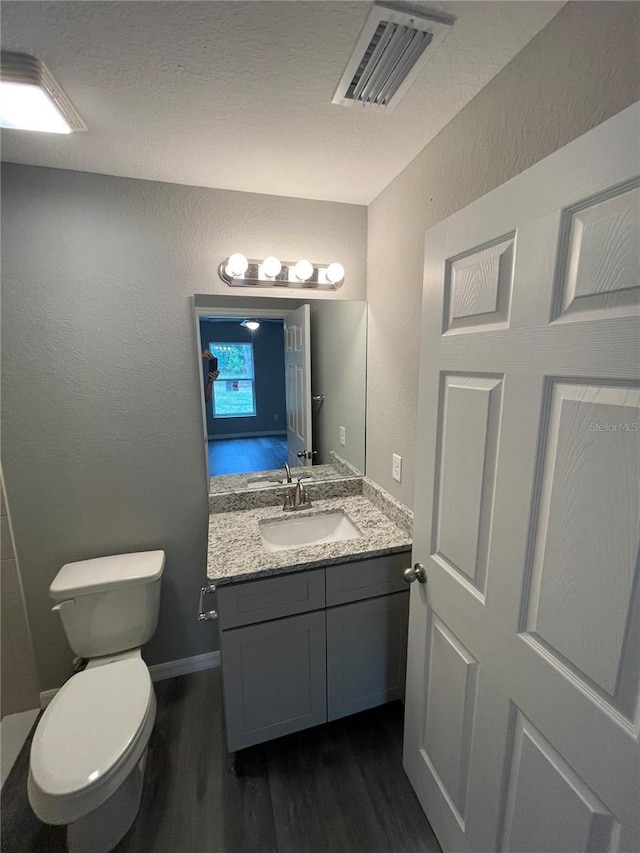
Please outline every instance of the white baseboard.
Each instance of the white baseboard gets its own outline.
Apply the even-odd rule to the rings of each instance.
[[[273,437],[280,436],[284,438],[287,434],[286,431],[278,430],[266,431],[239,433],[208,435],[207,438],[209,442],[214,441],[220,441],[229,439],[250,438]]]
[[[216,651],[149,666],[151,677],[154,682],[163,680],[208,669],[220,667],[220,652]],[[41,708],[45,708],[57,693],[59,688],[40,692],[40,700]]]
[[[150,666],[151,677],[154,682],[182,675],[213,668],[220,666],[220,652],[216,651],[181,659],[180,659]]]

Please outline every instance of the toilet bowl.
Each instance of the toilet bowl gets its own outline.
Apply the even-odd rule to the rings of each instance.
[[[159,593],[159,584],[164,564],[164,552],[149,552],[86,561],[65,566],[50,586],[74,652],[81,648],[103,653],[91,658],[84,670],[71,677],[57,693],[39,721],[31,746],[28,794],[33,811],[43,822],[67,826],[67,846],[70,853],[107,853],[122,839],[136,818],[141,797],[147,746],[155,722],[156,701],[149,671],[141,657],[140,648],[118,649],[133,638],[147,640],[156,628]],[[135,612],[125,606],[125,600],[147,605]]]

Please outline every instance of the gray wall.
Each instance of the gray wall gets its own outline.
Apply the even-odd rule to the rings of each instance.
[[[329,463],[329,451],[333,450],[361,471],[365,470],[366,351],[367,305],[363,302],[327,302],[314,301],[311,305],[312,394],[325,394],[323,405],[314,404],[313,437],[314,448],[318,453],[318,462]],[[340,425],[346,429],[346,446],[340,446]]]
[[[263,322],[258,330],[254,332],[240,325],[240,319],[230,322],[216,322],[200,321],[201,340],[203,348],[214,342],[254,343],[254,362],[256,415],[252,417],[234,418],[213,418],[213,396],[206,408],[208,437],[253,433],[261,435],[278,431],[286,434],[286,403],[284,357],[284,335],[282,322]]]
[[[27,617],[20,572],[13,541],[9,511],[5,496],[4,482],[0,472],[0,534],[1,554],[0,565],[1,601],[0,624],[1,628],[0,703],[0,717],[39,707],[39,685],[29,623]]]
[[[419,361],[418,349],[425,231],[640,98],[638,47],[640,43],[640,4],[609,2],[569,2],[549,24],[477,95],[369,206],[368,275],[369,326],[367,420],[367,474],[408,505],[412,506]],[[391,479],[392,452],[404,456],[402,485]]]
[[[217,264],[234,250],[259,257],[272,253],[284,258],[339,259],[347,268],[347,281],[333,298],[360,299],[365,295],[366,211],[363,207],[197,188],[6,164],[2,172],[2,461],[42,690],[59,686],[70,673],[71,656],[58,617],[50,611],[49,585],[62,563],[106,554],[153,548],[165,548],[167,555],[159,628],[144,653],[150,664],[177,659],[216,649],[216,626],[195,621],[198,591],[204,580],[207,521],[206,477],[191,295],[230,291],[217,277]],[[267,289],[264,295],[289,296],[290,292]]]

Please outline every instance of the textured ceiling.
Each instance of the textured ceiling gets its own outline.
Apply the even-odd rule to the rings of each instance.
[[[16,2],[2,2],[2,48],[34,54],[47,64],[89,127],[89,132],[70,136],[2,131],[2,157],[8,161],[193,185],[366,204],[371,201],[444,126],[490,81],[561,8],[561,2],[448,2],[420,5],[449,12],[457,19],[449,36],[392,114],[381,114],[331,105],[331,98],[371,5],[367,2],[271,2]]]

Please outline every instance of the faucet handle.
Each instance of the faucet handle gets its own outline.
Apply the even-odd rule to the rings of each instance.
[[[311,500],[309,496],[305,486],[302,482],[302,478],[298,478],[297,481],[296,492],[299,497],[299,504],[305,506],[311,506]]]

